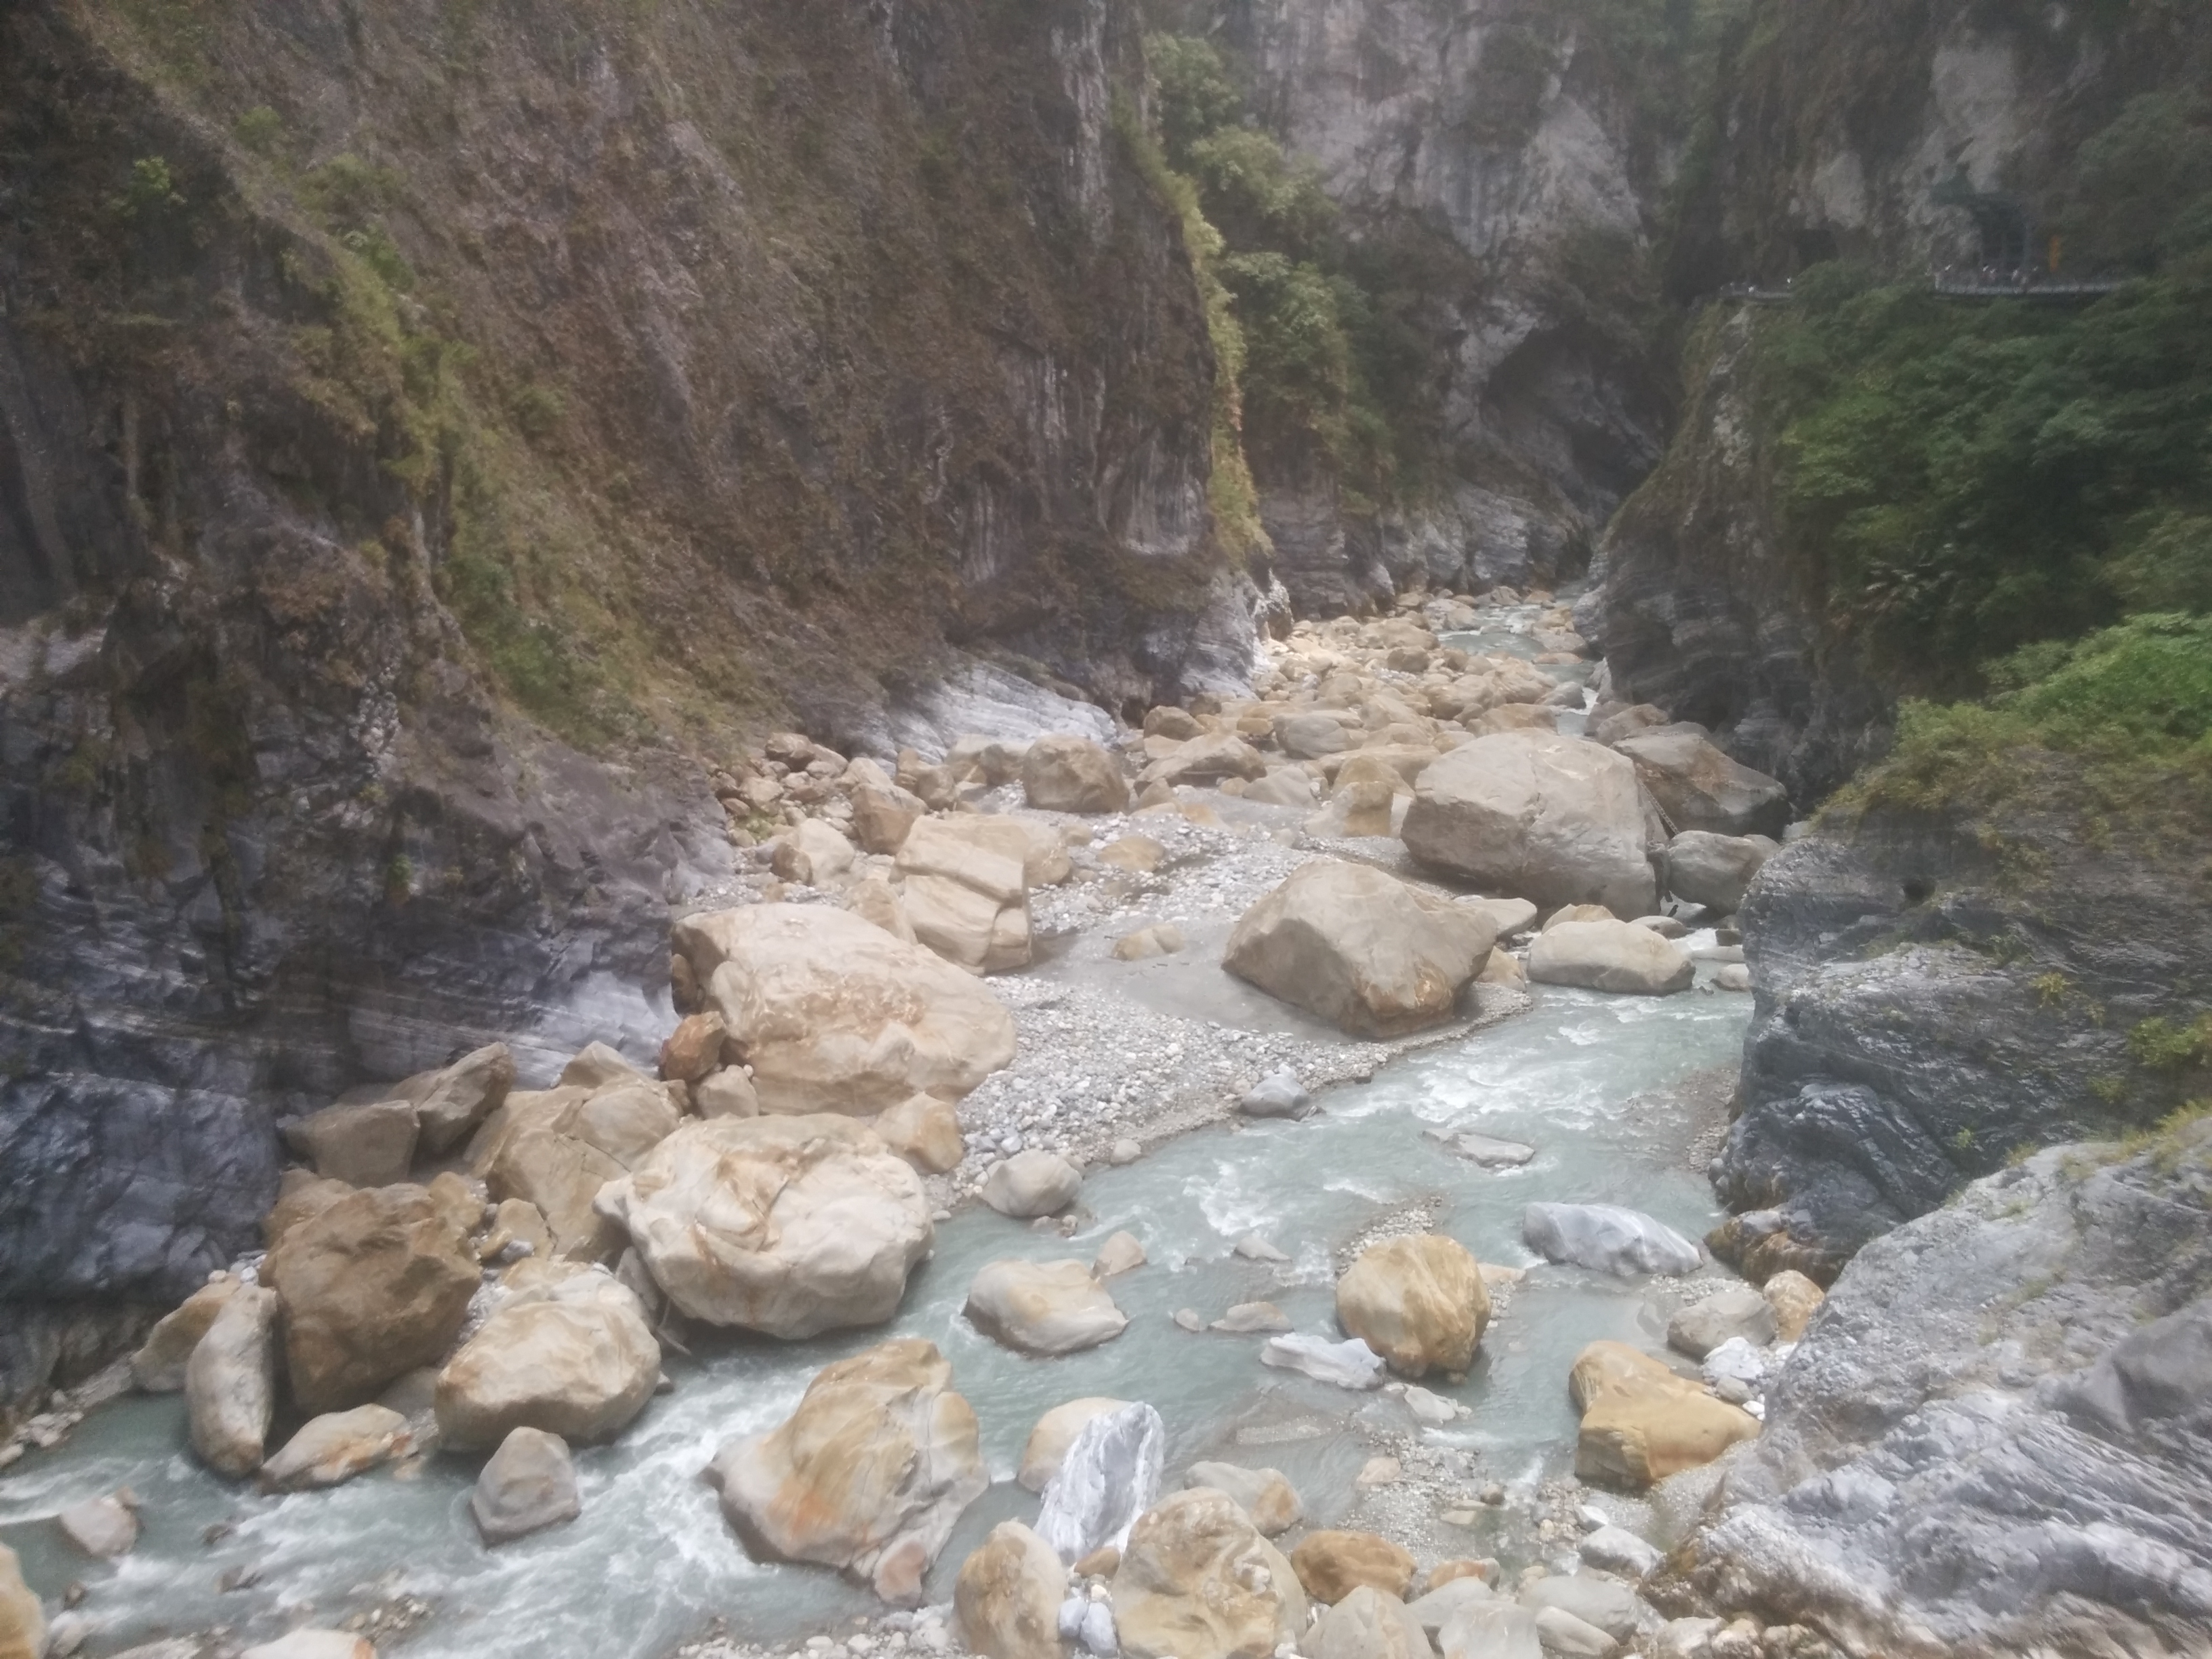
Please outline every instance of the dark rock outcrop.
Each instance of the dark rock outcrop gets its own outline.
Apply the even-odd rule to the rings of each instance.
[[[2204,1086],[2198,1066],[2149,1064],[2130,1038],[2147,1019],[2195,1020],[2212,981],[2212,908],[2195,896],[2207,848],[2185,831],[2123,836],[2075,809],[2023,805],[2008,811],[1843,812],[1766,862],[1739,913],[1757,1001],[1742,1066],[1740,1114],[1711,1169],[1716,1185],[1737,1215],[1715,1238],[1754,1278],[1791,1266],[1825,1281],[1866,1241],[1936,1206],[1967,1180],[1991,1173],[2020,1150],[2082,1137],[2103,1126],[2151,1123]],[[2045,761],[2061,801],[2071,786],[2064,762]]]
[[[1700,1528],[1677,1556],[1662,1600],[1814,1628],[1854,1659],[1929,1659],[2021,1654],[2197,1654],[2206,1650],[2212,1607],[2212,1121],[2198,1118],[2134,1152],[2118,1145],[2058,1146],[1972,1184],[1954,1206],[1911,1222],[1863,1249],[1844,1272],[1767,1395],[1765,1433],[1734,1455]]]

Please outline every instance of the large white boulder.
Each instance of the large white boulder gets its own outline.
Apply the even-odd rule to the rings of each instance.
[[[915,823],[897,854],[896,866],[904,878],[902,906],[918,942],[957,966],[976,975],[1026,966],[1030,958],[1027,867],[1032,842],[1023,823],[1012,818],[965,815],[925,818]]]
[[[956,1100],[1013,1058],[1014,1030],[1011,1016],[988,988],[927,950],[905,943],[858,916],[824,905],[748,906],[686,918],[673,928],[674,948],[687,958],[749,1064],[763,1111],[769,1114],[834,1111],[870,1117],[921,1091]]]
[[[831,1364],[816,1376],[793,1416],[776,1429],[726,1444],[707,1472],[728,1517],[750,1550],[766,1559],[815,1563],[844,1570],[890,1602],[918,1601],[922,1579],[960,1515],[988,1486],[974,1412],[951,1388],[950,1365],[931,1342],[900,1338]]]
[[[1302,867],[1246,912],[1231,933],[1224,958],[1224,968],[1271,994],[1356,1035],[1382,1038],[1422,1029],[1453,1018],[1462,993],[1487,960],[1497,931],[1487,915],[1424,893],[1367,865],[1316,860]]]
[[[828,1114],[794,1117],[721,1118],[689,1122],[659,1145],[636,1170],[601,1188],[599,1206],[625,1228],[656,1284],[690,1317],[786,1338],[807,1337],[831,1328],[881,1323],[896,1311],[909,1271],[927,1253],[933,1237],[930,1206],[916,1172],[868,1127],[849,1118]]]
[[[1486,889],[1547,906],[1584,902],[1601,903],[1617,915],[1642,915],[1655,908],[1656,884],[1646,850],[1644,813],[1635,766],[1624,757],[1584,739],[1535,731],[1516,731],[1479,737],[1443,756],[1422,772],[1401,835],[1414,858]]]
[[[1127,1325],[1127,1318],[1085,1263],[1073,1260],[1040,1263],[1007,1258],[986,1263],[971,1283],[963,1312],[976,1328],[1007,1346],[1032,1354],[1057,1355],[1094,1346],[1119,1336]]]
[[[1618,994],[1664,995],[1688,988],[1694,976],[1694,963],[1686,950],[1649,928],[1616,920],[1563,921],[1547,927],[1532,942],[1527,963],[1527,975],[1534,981]]]

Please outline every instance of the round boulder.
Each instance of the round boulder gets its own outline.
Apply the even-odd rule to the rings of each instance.
[[[1127,1320],[1085,1264],[1073,1260],[1048,1262],[1003,1260],[986,1263],[972,1281],[963,1312],[976,1328],[1008,1347],[1032,1354],[1060,1355],[1095,1346],[1121,1335]]]
[[[552,1282],[512,1295],[438,1374],[434,1406],[441,1444],[461,1451],[498,1445],[517,1427],[536,1428],[574,1443],[609,1440],[641,1411],[657,1384],[661,1354],[635,1296],[608,1273],[574,1268]]]
[[[1264,1659],[1306,1632],[1307,1600],[1291,1563],[1262,1535],[1243,1510],[1223,1492],[1200,1487],[1172,1493],[1137,1521],[1123,1549],[1112,1583],[1112,1600],[1121,1650],[1137,1659]]]
[[[1457,1376],[1468,1370],[1490,1316],[1491,1302],[1475,1258],[1459,1243],[1440,1234],[1385,1239],[1364,1251],[1338,1282],[1335,1301],[1338,1319],[1348,1334],[1360,1338],[1401,1375],[1418,1378],[1434,1370]]]
[[[999,1212],[1014,1218],[1026,1219],[1058,1213],[1073,1201],[1082,1186],[1082,1173],[1064,1157],[1038,1149],[1024,1150],[994,1166],[981,1186],[983,1201]]]
[[[1059,1608],[1067,1591],[1067,1571],[1054,1552],[1032,1529],[1017,1521],[1000,1523],[962,1565],[955,1585],[953,1602],[969,1648],[984,1659],[1062,1659],[1058,1629]]]

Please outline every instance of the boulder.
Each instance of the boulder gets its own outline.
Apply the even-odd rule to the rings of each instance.
[[[919,1091],[956,1100],[1012,1060],[1015,1038],[1011,1016],[988,988],[928,951],[902,943],[860,918],[828,907],[772,904],[705,914],[677,923],[672,935],[743,1051],[765,1113],[836,1111],[870,1117]]]
[[[1222,1492],[1195,1487],[1170,1495],[1136,1522],[1115,1573],[1111,1595],[1121,1646],[1133,1659],[1269,1659],[1279,1646],[1297,1640],[1307,1629],[1307,1601],[1291,1564],[1262,1536],[1240,1506]]]
[[[1505,703],[1466,719],[1462,722],[1465,730],[1475,737],[1520,731],[1557,732],[1558,714],[1553,707],[1540,703]]]
[[[1303,760],[1317,759],[1350,749],[1353,744],[1353,735],[1331,714],[1310,713],[1276,716],[1271,727],[1277,745],[1291,758]]]
[[[1291,1331],[1293,1328],[1290,1320],[1275,1304],[1262,1300],[1231,1304],[1225,1311],[1223,1317],[1212,1322],[1208,1328],[1225,1334],[1273,1334]]]
[[[203,1462],[220,1474],[237,1477],[249,1474],[260,1465],[275,1408],[278,1295],[258,1285],[242,1285],[223,1304],[187,1362],[185,1385],[191,1445]]]
[[[1247,912],[1232,932],[1223,962],[1229,972],[1355,1035],[1383,1038],[1423,1029],[1453,1018],[1461,994],[1488,957],[1496,932],[1486,916],[1421,892],[1369,866],[1319,860],[1302,867]]]
[[[1313,781],[1301,768],[1279,767],[1270,771],[1265,778],[1249,784],[1243,791],[1243,799],[1264,805],[1309,809],[1314,805],[1316,797]]]
[[[419,1134],[416,1106],[407,1101],[390,1100],[370,1103],[334,1105],[283,1126],[282,1137],[288,1149],[313,1165],[319,1176],[357,1187],[380,1187],[405,1181],[410,1170]]]
[[[963,1312],[975,1327],[1006,1346],[1033,1354],[1061,1354],[1095,1346],[1121,1335],[1128,1321],[1085,1264],[1073,1260],[1042,1263],[1007,1259],[986,1263],[971,1283]]]
[[[1325,1529],[1307,1533],[1291,1554],[1291,1564],[1307,1593],[1318,1601],[1332,1604],[1340,1601],[1357,1586],[1370,1585],[1395,1600],[1401,1601],[1413,1581],[1416,1566],[1415,1559],[1398,1544],[1370,1532]]]
[[[1812,1316],[1825,1300],[1825,1291],[1808,1276],[1793,1269],[1785,1269],[1767,1278],[1760,1291],[1773,1316],[1776,1341],[1796,1342],[1802,1337]]]
[[[1569,921],[1548,927],[1539,934],[1529,950],[1526,972],[1534,981],[1619,994],[1663,995],[1686,989],[1694,979],[1695,966],[1688,952],[1649,929],[1615,920]]]
[[[1546,1607],[1534,1609],[1534,1622],[1542,1651],[1559,1659],[1610,1659],[1620,1645],[1607,1632],[1558,1607]]]
[[[1779,837],[1790,820],[1788,790],[1780,781],[1735,762],[1711,742],[1705,728],[1685,722],[1632,732],[1615,740],[1614,751],[1627,757],[1674,831],[1702,830],[1729,836],[1755,835]]]
[[[1338,1281],[1334,1297],[1338,1320],[1346,1333],[1362,1340],[1397,1372],[1418,1378],[1434,1370],[1457,1375],[1467,1371],[1490,1316],[1491,1302],[1474,1257],[1455,1240],[1436,1233],[1387,1239],[1365,1249]]]
[[[1471,1601],[1459,1607],[1437,1630],[1436,1643],[1442,1659],[1544,1659],[1534,1614],[1525,1608],[1493,1600],[1486,1601]]]
[[[111,1559],[130,1553],[139,1535],[136,1495],[126,1488],[116,1495],[95,1495],[64,1507],[55,1516],[58,1527],[73,1546],[88,1556],[100,1559]]]
[[[465,1237],[471,1236],[485,1224],[486,1213],[490,1205],[488,1186],[481,1180],[451,1170],[443,1170],[432,1178],[426,1188],[441,1216]]]
[[[916,944],[915,937],[897,890],[881,876],[869,876],[854,884],[845,893],[843,902],[849,912],[906,945]]]
[[[1735,1285],[1723,1289],[1677,1312],[1669,1322],[1667,1334],[1668,1346],[1692,1358],[1699,1360],[1732,1338],[1742,1338],[1757,1348],[1776,1340],[1777,1323],[1773,1310],[1759,1289],[1747,1285]]]
[[[854,846],[836,829],[823,819],[806,817],[775,842],[770,868],[780,879],[805,886],[823,887],[850,870],[856,856]]]
[[[1604,904],[1616,915],[1640,915],[1655,908],[1656,884],[1646,854],[1644,820],[1636,769],[1626,758],[1597,744],[1561,734],[1529,731],[1480,736],[1440,757],[1423,773],[1403,828],[1404,844],[1417,860],[1471,882],[1546,906],[1587,902]]]
[[[922,1579],[963,1510],[988,1487],[973,1410],[951,1387],[951,1368],[933,1343],[900,1338],[831,1364],[816,1376],[793,1416],[775,1430],[726,1444],[708,1470],[726,1515],[750,1551],[766,1559],[817,1563],[844,1570],[890,1602],[918,1601]]]
[[[649,1081],[643,1072],[609,1043],[595,1041],[573,1056],[564,1066],[556,1080],[556,1087],[581,1089],[586,1095],[615,1085]]]
[[[1206,729],[1193,714],[1175,705],[1156,705],[1146,713],[1141,728],[1146,737],[1160,737],[1178,744],[1200,735]]]
[[[1034,740],[1024,758],[1020,773],[1026,804],[1033,809],[1082,814],[1115,813],[1127,810],[1131,791],[1116,757],[1092,739],[1073,736],[1045,736]]]
[[[264,1244],[271,1250],[295,1226],[355,1190],[346,1183],[313,1176],[304,1170],[288,1170],[281,1179],[277,1200],[262,1221]]]
[[[176,1392],[185,1388],[185,1369],[191,1353],[230,1297],[240,1288],[240,1280],[225,1272],[196,1290],[184,1303],[158,1321],[131,1358],[132,1378],[137,1387],[145,1392]]]
[[[727,1066],[695,1084],[690,1092],[696,1114],[702,1118],[758,1115],[761,1109],[758,1096],[749,1076],[739,1066]]]
[[[1464,1607],[1496,1603],[1497,1593],[1482,1576],[1482,1563],[1464,1561],[1442,1564],[1430,1573],[1424,1594],[1408,1604],[1409,1610],[1425,1632],[1434,1635]],[[1493,1573],[1498,1565],[1493,1561],[1486,1564]],[[1438,1577],[1452,1568],[1449,1577]]]
[[[1571,1391],[1583,1412],[1576,1458],[1576,1474],[1584,1480],[1642,1488],[1688,1468],[1709,1463],[1737,1442],[1757,1437],[1759,1420],[1705,1392],[1698,1383],[1674,1375],[1662,1363],[1621,1344],[1602,1341],[1589,1345],[1577,1358],[1570,1380]]]
[[[1539,906],[1525,899],[1462,896],[1454,901],[1457,903],[1480,911],[1492,921],[1499,940],[1526,930],[1534,925],[1539,914]]]
[[[408,1419],[381,1404],[371,1403],[343,1412],[325,1413],[308,1420],[259,1470],[258,1483],[264,1492],[286,1492],[316,1489],[337,1485],[412,1449]]]
[[[1243,1115],[1257,1118],[1300,1118],[1312,1110],[1312,1098],[1291,1068],[1285,1066],[1266,1076],[1239,1098],[1238,1109]]]
[[[953,1602],[967,1647],[983,1659],[1062,1659],[1057,1620],[1068,1586],[1067,1569],[1036,1533],[1017,1521],[999,1523],[962,1565],[955,1583]]]
[[[1572,904],[1560,907],[1545,921],[1541,932],[1548,933],[1554,927],[1566,923],[1595,921],[1609,921],[1618,920],[1603,905],[1588,904]]]
[[[1150,873],[1158,870],[1164,860],[1166,848],[1158,839],[1142,835],[1127,835],[1106,843],[1097,855],[1103,865],[1135,873]]]
[[[1185,938],[1181,929],[1172,924],[1158,924],[1142,928],[1115,941],[1110,952],[1114,958],[1120,961],[1139,961],[1180,952],[1185,946]]]
[[[1648,1611],[1628,1585],[1601,1574],[1583,1572],[1569,1575],[1553,1574],[1524,1585],[1517,1599],[1521,1605],[1539,1615],[1540,1634],[1542,1611],[1548,1609],[1563,1613],[1616,1640],[1628,1640],[1647,1620]]]
[[[1267,1366],[1296,1370],[1314,1379],[1350,1389],[1364,1391],[1382,1386],[1386,1362],[1362,1340],[1355,1337],[1336,1344],[1310,1334],[1296,1333],[1272,1337],[1262,1348],[1261,1361]]]
[[[350,1632],[309,1627],[296,1628],[274,1640],[240,1650],[237,1659],[377,1659],[376,1650],[368,1639]]]
[[[1082,1173],[1064,1157],[1038,1149],[1027,1149],[993,1166],[981,1188],[983,1201],[1003,1215],[1024,1219],[1058,1213],[1073,1201],[1082,1185]]]
[[[480,1280],[478,1265],[465,1238],[423,1188],[403,1185],[352,1193],[289,1231],[263,1264],[261,1277],[282,1302],[288,1375],[295,1402],[310,1413],[341,1410],[371,1401],[383,1386],[406,1371],[440,1358],[458,1335]]]
[[[1093,1275],[1103,1280],[1131,1271],[1146,1265],[1147,1258],[1142,1243],[1133,1235],[1125,1231],[1114,1233],[1104,1242],[1092,1264]]]
[[[587,1268],[510,1296],[445,1365],[436,1379],[435,1409],[441,1445],[459,1451],[497,1446],[517,1427],[538,1428],[570,1443],[592,1443],[610,1439],[637,1415],[652,1395],[659,1375],[660,1352],[636,1296],[606,1273]]]
[[[1768,859],[1780,850],[1778,842],[1765,836],[1734,836],[1688,829],[1674,836],[1668,844],[1663,864],[1668,890],[1677,899],[1732,915],[1740,906],[1752,882]]]
[[[569,1447],[559,1436],[527,1425],[512,1429],[482,1469],[470,1496],[470,1512],[486,1545],[495,1546],[574,1519],[580,1513],[580,1498]]]
[[[1036,1524],[1037,1534],[1066,1562],[1073,1563],[1106,1547],[1121,1548],[1135,1520],[1158,1498],[1166,1431],[1159,1413],[1147,1403],[1126,1403],[1084,1421],[1043,1493]]]
[[[872,854],[895,854],[915,824],[927,814],[927,807],[919,797],[891,783],[879,786],[865,784],[855,787],[849,795],[854,834],[862,850]]]
[[[518,1200],[531,1204],[544,1220],[551,1239],[553,1253],[564,1260],[604,1262],[619,1252],[622,1243],[619,1229],[594,1206],[601,1188],[623,1174],[623,1166],[608,1153],[574,1135],[532,1127],[505,1139],[488,1171],[488,1184],[501,1200]]]
[[[1071,1401],[1048,1410],[1039,1418],[1025,1443],[1018,1475],[1018,1483],[1031,1492],[1042,1493],[1059,1468],[1079,1433],[1091,1419],[1119,1410],[1131,1402],[1112,1398],[1091,1396]]]
[[[1027,832],[1012,818],[967,816],[926,818],[915,826],[900,849],[896,863],[905,879],[902,906],[919,942],[973,975],[999,972],[1028,964],[1030,952],[1026,865],[1031,847]]]
[[[1676,1275],[1694,1272],[1705,1259],[1698,1246],[1649,1215],[1615,1206],[1538,1202],[1525,1206],[1522,1219],[1523,1242],[1549,1260],[1622,1276],[1646,1273]]]
[[[1656,1570],[1664,1559],[1664,1553],[1646,1540],[1619,1525],[1607,1525],[1586,1533],[1577,1543],[1577,1551],[1589,1565],[1638,1579]]]
[[[890,1149],[923,1173],[941,1174],[956,1168],[964,1156],[965,1146],[953,1104],[929,1094],[917,1094],[882,1113],[872,1126]]]
[[[690,1085],[701,1081],[720,1067],[726,1030],[719,1012],[708,1012],[687,1015],[660,1047],[658,1066],[661,1078]]]
[[[23,1580],[18,1556],[7,1546],[0,1543],[0,1659],[40,1659],[46,1651],[47,1632],[41,1601]]]
[[[1249,1468],[1218,1462],[1201,1462],[1192,1464],[1186,1473],[1183,1483],[1186,1487],[1207,1487],[1223,1492],[1237,1504],[1263,1535],[1273,1538],[1298,1524],[1304,1518],[1302,1500],[1285,1476],[1273,1468]]]
[[[1404,1602],[1370,1585],[1360,1584],[1329,1609],[1307,1645],[1316,1659],[1433,1659],[1428,1635]]]
[[[896,1311],[909,1271],[927,1253],[933,1237],[929,1204],[915,1170],[870,1129],[846,1116],[824,1115],[715,1119],[687,1123],[659,1145],[636,1170],[609,1183],[599,1194],[600,1208],[624,1228],[658,1285],[686,1316],[794,1339],[838,1328],[879,1323]]]
[[[515,1079],[515,1063],[506,1043],[495,1042],[477,1049],[442,1068],[414,1075],[384,1090],[386,1097],[412,1103],[420,1133],[419,1149],[434,1156],[442,1154],[465,1140],[477,1125],[503,1103]]]
[[[1262,778],[1268,769],[1262,755],[1242,738],[1233,733],[1218,732],[1201,735],[1177,745],[1171,752],[1146,766],[1137,781],[1140,789],[1157,783],[1169,786],[1218,782],[1226,777],[1238,777],[1249,781]]]
[[[522,1199],[508,1198],[496,1205],[492,1223],[476,1249],[480,1261],[504,1265],[528,1256],[548,1261],[557,1255],[553,1235],[535,1206]]]

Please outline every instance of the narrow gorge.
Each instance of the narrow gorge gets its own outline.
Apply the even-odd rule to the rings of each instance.
[[[2183,0],[24,0],[0,20],[0,1659],[1605,1659],[2212,1656],[2212,15]]]

